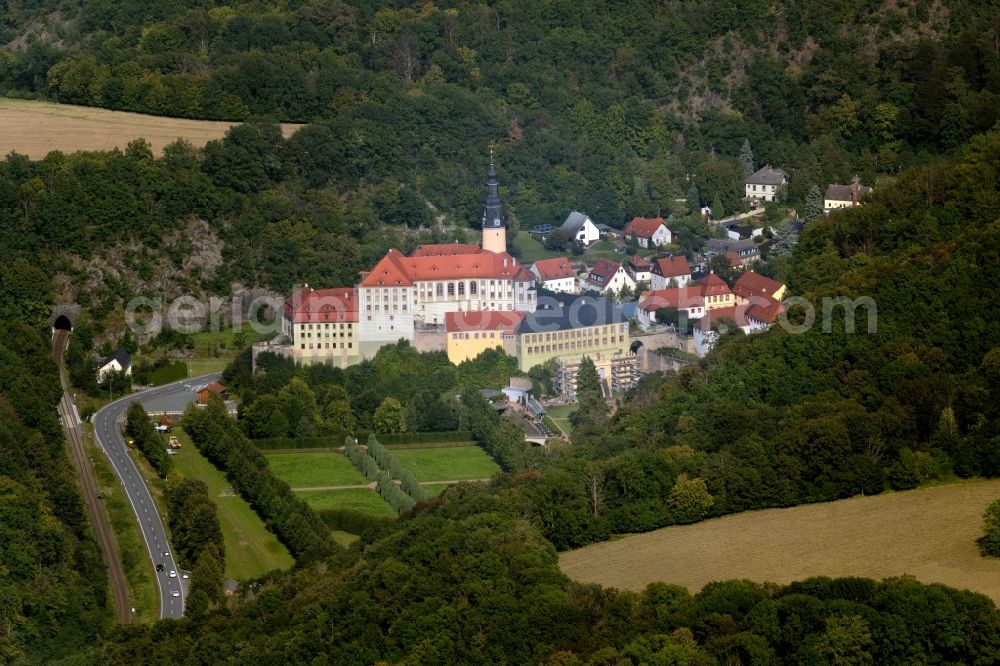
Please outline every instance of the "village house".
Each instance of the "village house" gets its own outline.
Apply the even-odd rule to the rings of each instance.
[[[455,364],[474,358],[487,349],[499,349],[510,355],[516,355],[516,329],[526,314],[521,312],[484,311],[468,311],[446,313],[447,354],[450,361]]]
[[[682,255],[672,256],[657,259],[653,264],[650,273],[650,287],[654,290],[685,286],[691,281],[691,269],[686,257]]]
[[[108,357],[99,361],[97,367],[97,382],[102,384],[111,373],[122,373],[126,376],[132,376],[132,362],[131,355],[123,349],[118,349],[115,353]]]
[[[707,276],[691,285],[698,289],[701,295],[704,300],[706,312],[716,309],[732,307],[736,302],[735,295],[726,282],[713,272]]]
[[[637,285],[640,283],[650,284],[652,277],[652,265],[646,258],[637,255],[629,257],[625,265],[626,269],[630,276]]]
[[[781,300],[787,292],[787,288],[783,283],[751,271],[746,271],[734,282],[733,290],[738,304],[748,303],[755,298],[765,298],[777,301]]]
[[[636,320],[643,329],[662,322],[657,321],[656,311],[665,308],[673,308],[677,310],[679,317],[690,320],[702,317],[705,313],[705,301],[700,285],[658,290],[646,292],[640,298],[637,309]]]
[[[623,287],[634,288],[636,283],[620,264],[609,259],[600,258],[590,270],[582,285],[584,290],[596,292],[602,295],[615,294],[621,291]]]
[[[549,291],[560,293],[574,293],[577,287],[576,282],[576,271],[572,266],[568,258],[564,257],[556,257],[558,258],[541,259],[534,262],[530,269],[540,287]]]
[[[667,227],[662,217],[651,218],[636,217],[623,229],[623,235],[627,241],[635,241],[640,247],[650,248],[668,245],[672,242],[672,233]]]
[[[760,255],[759,246],[751,239],[738,240],[720,239],[709,239],[705,255],[707,259],[719,254],[727,254],[731,252],[736,254],[730,256],[732,265],[748,266],[753,262],[759,259]],[[736,259],[739,261],[732,261]]]
[[[859,177],[855,175],[850,185],[830,184],[826,191],[824,199],[824,213],[828,214],[832,211],[838,209],[859,206],[862,198],[866,196],[872,191],[871,187],[861,185]]]
[[[746,179],[745,184],[745,198],[752,200],[768,202],[774,201],[777,197],[781,188],[787,184],[787,175],[782,169],[774,169],[768,164],[761,168]]]
[[[197,405],[207,405],[212,394],[213,395],[218,395],[225,399],[226,395],[226,388],[218,382],[214,382],[200,386],[195,389]]]
[[[693,329],[693,336],[695,344],[695,352],[700,356],[704,356],[715,346],[722,334],[735,327],[745,334],[759,333],[768,329],[778,320],[779,316],[784,310],[780,303],[773,299],[766,299],[767,303],[748,302],[707,311],[705,316],[698,320]]]
[[[564,232],[574,241],[578,241],[587,246],[600,239],[600,231],[590,218],[584,213],[572,211],[559,229]]]

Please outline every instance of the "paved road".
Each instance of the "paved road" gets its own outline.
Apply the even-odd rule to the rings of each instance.
[[[94,429],[98,444],[105,452],[123,485],[128,499],[138,520],[153,565],[163,563],[164,572],[155,571],[160,599],[160,617],[177,619],[183,616],[187,581],[181,578],[163,523],[147,487],[131,456],[121,429],[128,406],[135,400],[145,403],[182,393],[190,393],[183,385],[197,385],[217,380],[221,376],[217,373],[196,378],[183,380],[130,395],[111,403],[96,413],[93,418]],[[176,577],[168,576],[171,571],[176,572]]]

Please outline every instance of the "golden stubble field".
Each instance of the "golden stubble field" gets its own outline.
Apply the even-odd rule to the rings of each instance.
[[[982,533],[982,514],[989,503],[1000,497],[1000,480],[964,482],[898,493],[789,508],[746,512],[687,526],[677,526],[597,544],[561,554],[559,564],[564,573],[574,580],[637,591],[656,581],[682,585],[694,592],[715,580],[742,579],[787,583],[813,576],[883,578],[907,574],[925,583],[939,583],[983,593],[1000,605],[1000,561],[980,557],[975,541]]]
[[[156,155],[160,155],[166,145],[182,137],[197,147],[203,147],[209,140],[221,138],[235,122],[190,120],[38,101],[0,98],[0,158],[13,151],[39,160],[51,151],[58,150],[65,152],[122,149],[132,140],[141,137],[148,141]],[[285,138],[303,126],[298,124],[281,124]]]

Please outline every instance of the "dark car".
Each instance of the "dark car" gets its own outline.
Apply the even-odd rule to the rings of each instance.
[[[157,563],[156,566],[156,570],[160,572],[164,571],[164,565],[161,563]]]

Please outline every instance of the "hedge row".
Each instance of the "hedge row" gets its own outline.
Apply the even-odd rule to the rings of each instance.
[[[263,450],[284,449],[305,449],[336,448],[340,446],[343,440],[342,435],[327,435],[329,436],[306,437],[302,438],[280,437],[257,439],[252,439],[251,442],[258,448]]]
[[[162,479],[166,477],[171,468],[171,462],[162,436],[155,429],[142,405],[137,401],[130,404],[127,411],[125,429],[128,436],[133,439],[136,447],[146,458]]]
[[[263,453],[251,444],[234,420],[228,416],[221,400],[213,395],[206,410],[189,406],[184,415],[184,427],[199,450],[213,463],[222,470],[233,487],[252,507],[300,563],[324,557],[336,550],[336,545],[331,542],[327,526],[305,501],[293,493],[288,485],[273,474]]]
[[[373,434],[368,441],[368,452],[376,461],[383,470],[387,470],[392,478],[400,480],[403,492],[411,497],[416,502],[430,498],[428,492],[422,487],[414,476],[400,464],[396,458],[376,438]]]
[[[384,470],[379,472],[379,475],[376,487],[381,497],[392,506],[400,513],[410,510],[416,504],[416,500],[406,493],[390,478],[388,473]]]
[[[356,440],[349,436],[345,437],[345,454],[348,459],[365,477],[369,482],[378,479],[379,467],[374,458],[357,444]]]
[[[467,442],[474,439],[472,431],[449,431],[447,432],[411,432],[388,434],[378,434],[377,436],[383,445],[390,445],[429,443],[462,442]]]

